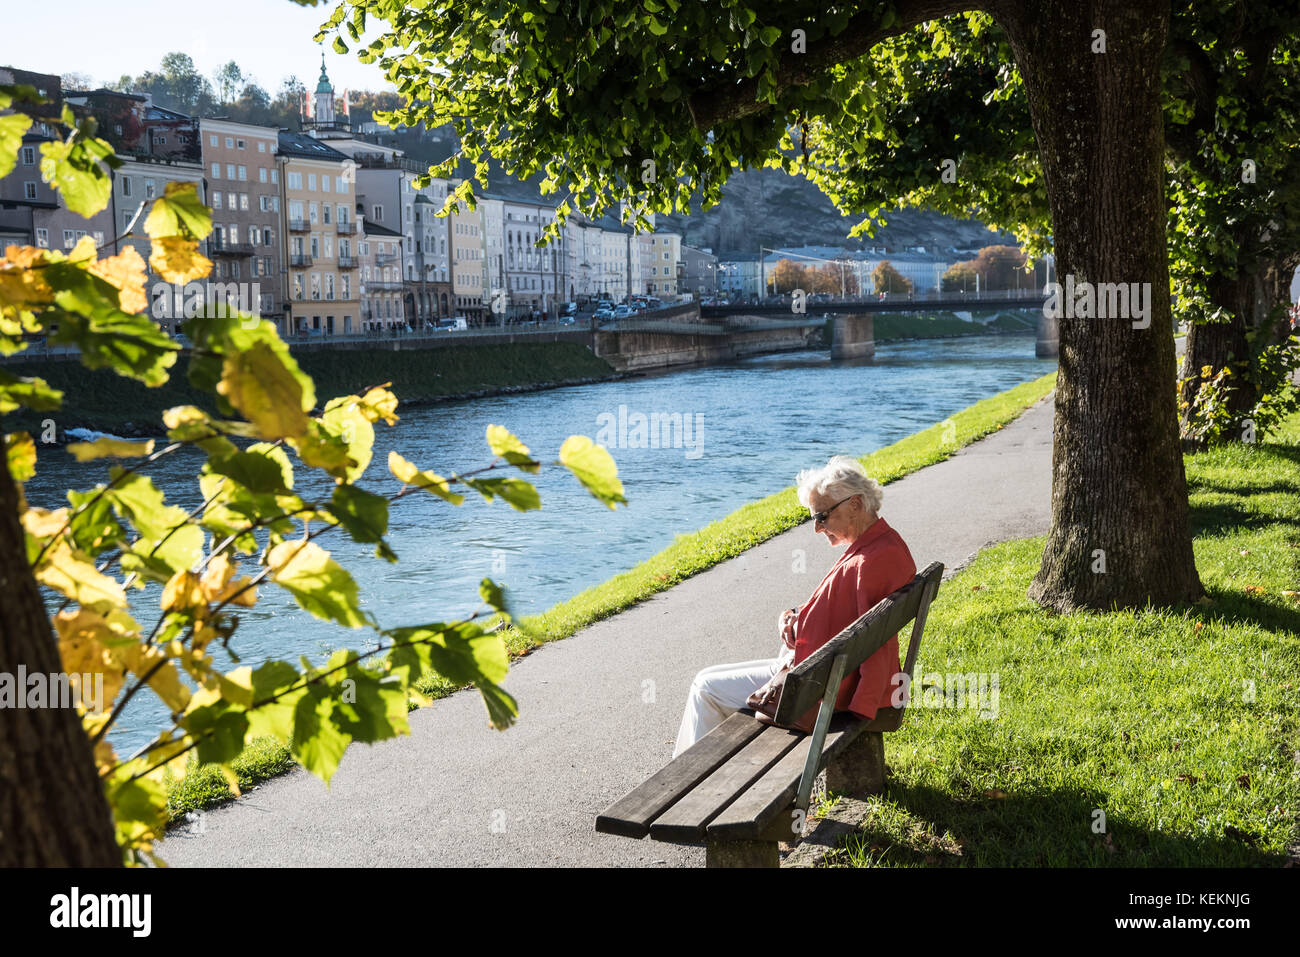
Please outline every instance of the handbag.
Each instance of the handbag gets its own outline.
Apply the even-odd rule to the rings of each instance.
[[[786,663],[768,682],[749,696],[746,703],[748,707],[754,710],[756,719],[763,723],[809,734],[813,730],[818,709],[816,705],[811,708],[793,724],[779,724],[775,719],[785,684],[785,680],[791,669],[790,663]]]

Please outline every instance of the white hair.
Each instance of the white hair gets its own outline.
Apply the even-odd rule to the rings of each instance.
[[[810,495],[815,493],[838,500],[860,495],[867,510],[872,514],[878,514],[883,500],[883,488],[877,481],[867,475],[864,468],[857,460],[845,455],[836,455],[822,468],[801,471],[796,478],[798,501],[808,508]]]

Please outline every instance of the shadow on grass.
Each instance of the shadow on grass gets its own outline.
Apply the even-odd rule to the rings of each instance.
[[[888,810],[872,814],[841,846],[833,862],[847,864],[846,855],[873,866],[952,867],[1146,867],[1151,866],[1274,867],[1286,864],[1286,856],[1259,852],[1252,846],[1257,837],[1227,827],[1224,834],[1192,837],[1171,835],[1135,826],[1116,812],[1105,816],[1105,833],[1093,833],[1096,812],[1107,804],[1103,791],[1077,792],[1054,790],[1007,794],[1003,797],[954,798],[950,792],[924,786],[909,786],[891,778],[887,794]],[[904,833],[883,821],[901,810],[909,819]]]

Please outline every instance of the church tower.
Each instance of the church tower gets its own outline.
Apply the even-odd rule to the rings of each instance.
[[[320,76],[315,94],[315,114],[314,118],[317,125],[331,125],[335,123],[334,91],[326,72],[324,52],[322,50],[322,60]]]

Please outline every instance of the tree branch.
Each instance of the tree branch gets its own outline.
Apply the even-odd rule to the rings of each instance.
[[[855,14],[840,35],[810,42],[805,53],[784,52],[774,75],[778,94],[792,87],[807,84],[834,66],[861,57],[882,40],[905,33],[920,23],[967,11],[984,10],[992,12],[994,5],[986,0],[902,0],[896,7],[897,20],[887,27],[881,26],[875,11]],[[697,92],[687,99],[687,106],[698,130],[707,131],[723,120],[735,120],[763,113],[772,108],[772,104],[758,100],[759,76],[721,87]]]

